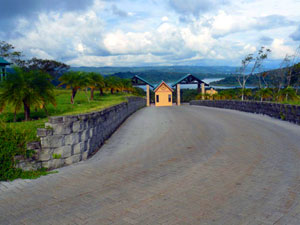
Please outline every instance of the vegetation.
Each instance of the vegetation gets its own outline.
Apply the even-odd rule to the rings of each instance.
[[[14,108],[14,121],[16,121],[16,114],[20,109],[23,104],[25,121],[30,121],[31,107],[44,109],[47,114],[47,109],[46,105],[50,103],[56,106],[56,101],[54,95],[54,87],[51,83],[49,79],[50,78],[48,74],[38,70],[24,71],[23,69],[15,67],[15,73],[9,75],[5,81],[1,82],[1,87],[2,89],[0,95],[0,113],[4,109],[7,104],[11,104]]]
[[[262,76],[264,85],[262,86],[274,88],[281,89],[288,86],[292,86],[293,87],[297,90],[300,85],[300,63],[297,63],[292,66],[284,68],[280,68],[275,70],[271,70],[266,72],[261,73],[261,78]],[[213,82],[212,81],[211,85],[218,86],[230,86],[234,87],[239,86],[236,76],[229,76],[219,81]],[[259,82],[258,77],[254,74],[250,76],[249,77],[247,81],[247,86],[254,87],[259,87]],[[290,82],[288,82],[287,74],[291,73],[289,74],[291,74],[289,80],[290,78]]]
[[[123,93],[117,93],[113,95],[106,93],[103,94],[103,96],[96,94],[93,101],[88,101],[84,92],[85,91],[79,91],[76,96],[74,100],[74,104],[70,104],[69,100],[70,96],[70,91],[62,89],[55,89],[54,93],[57,105],[56,107],[51,104],[47,105],[48,115],[50,116],[67,115],[71,115],[96,111],[106,108],[110,106],[118,104],[125,101],[127,96],[131,96],[133,94]],[[22,108],[16,115],[16,122],[14,122],[14,108],[10,103],[0,115],[0,120],[7,123],[7,127],[8,126],[14,129],[19,133],[23,133],[27,141],[33,141],[37,140],[36,133],[36,129],[39,128],[44,127],[45,122],[47,122],[47,115],[45,111],[39,108],[35,111],[34,109],[31,114],[32,121],[24,122],[24,116]]]
[[[267,101],[276,102],[284,104],[293,104],[300,105],[300,96],[296,94],[296,90],[291,87],[286,87],[288,88],[283,89],[278,92],[277,89],[273,88],[253,89],[244,89],[244,98],[245,100],[260,101]],[[212,96],[208,95],[204,95],[204,98],[208,100],[240,100],[241,98],[242,92],[243,90],[240,88],[231,88],[233,89],[228,89],[218,90],[218,94],[216,94]],[[194,99],[202,99],[202,95],[200,94],[193,98]],[[189,94],[193,96],[195,95],[193,94]],[[189,93],[191,93],[190,90]]]
[[[20,132],[15,130],[8,126],[4,123],[0,121],[0,181],[12,180],[17,178],[30,179],[36,178],[49,173],[44,168],[40,170],[36,171],[23,171],[20,169],[16,168],[17,161],[15,158],[16,155],[26,158],[31,156],[31,151],[26,149],[26,143],[25,132]]]
[[[241,93],[241,99],[243,102],[244,98],[244,89],[246,88],[246,84],[249,77],[254,74],[255,71],[261,67],[264,60],[267,59],[268,55],[271,51],[270,49],[266,49],[263,47],[261,47],[261,48],[257,53],[255,57],[253,54],[248,54],[242,61],[242,63],[238,74],[237,75],[237,80],[242,90]],[[247,74],[246,71],[248,67],[252,62],[253,64],[250,73]],[[261,89],[261,76],[257,76],[259,81],[259,86]]]

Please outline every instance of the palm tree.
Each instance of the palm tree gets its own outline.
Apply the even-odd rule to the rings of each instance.
[[[263,100],[268,98],[272,98],[273,94],[272,90],[269,88],[263,88],[259,90],[256,92],[256,94],[259,98],[260,96],[260,101],[264,101]]]
[[[0,94],[0,113],[4,109],[7,104],[11,104],[14,108],[14,121],[16,121],[16,113],[20,110],[23,104],[24,110],[24,116],[26,121],[30,120],[30,111],[31,107],[37,107],[44,108],[47,113],[46,106],[49,103],[56,105],[56,102],[54,92],[54,87],[50,81],[50,75],[44,72],[36,70],[25,71],[20,68],[15,67],[14,70],[15,72],[8,75],[6,80],[1,83],[2,91]]]
[[[300,98],[297,95],[296,90],[290,86],[289,86],[284,89],[280,90],[279,95],[279,100],[282,101],[285,99],[286,101],[290,100],[294,100]]]
[[[245,96],[242,98],[247,100],[249,96],[250,97],[252,94],[252,90],[250,89],[240,89],[240,96]]]
[[[95,99],[94,98],[94,89],[99,88],[102,95],[103,93],[103,88],[105,85],[103,76],[101,74],[93,72],[91,72],[87,74],[87,77],[88,81],[87,85],[91,90],[91,100]]]
[[[121,79],[122,89],[123,93],[124,91],[129,92],[133,92],[133,88],[132,83],[130,79]]]
[[[117,91],[119,91],[121,88],[121,79],[119,77],[113,76],[107,76],[106,78],[105,76],[105,80],[104,78],[106,88],[110,89],[111,94],[114,94],[115,89]]]
[[[82,88],[86,87],[87,83],[87,80],[85,76],[83,76],[83,73],[78,71],[69,71],[61,76],[59,79],[59,80],[61,83],[59,86],[65,85],[66,87],[67,88],[72,90],[71,99],[71,104],[74,104],[74,99],[78,90],[81,88]]]

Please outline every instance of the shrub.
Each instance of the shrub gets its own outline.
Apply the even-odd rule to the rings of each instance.
[[[10,180],[20,176],[22,172],[22,170],[16,168],[16,164],[15,157],[17,155],[22,155],[26,158],[26,144],[25,135],[16,132],[12,129],[2,122],[0,120],[0,180]]]

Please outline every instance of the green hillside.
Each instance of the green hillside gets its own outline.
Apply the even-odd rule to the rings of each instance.
[[[236,69],[235,67],[217,66],[208,67],[200,66],[163,66],[161,67],[73,67],[70,69],[75,71],[94,72],[98,72],[104,75],[112,75],[117,76],[121,78],[131,78],[135,75],[138,75],[149,81],[149,82],[156,83],[162,80],[168,82],[172,82],[177,80],[189,73],[195,75],[201,79],[208,78],[213,78],[226,77],[231,75],[235,73]]]

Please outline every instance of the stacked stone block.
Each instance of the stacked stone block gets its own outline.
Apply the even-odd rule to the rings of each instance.
[[[190,105],[197,105],[204,106],[221,108],[237,110],[247,112],[267,115],[271,117],[279,119],[288,121],[293,123],[300,124],[300,106],[285,104],[281,104],[269,102],[246,101],[221,100],[195,100],[190,102]]]
[[[37,134],[40,138],[40,148],[38,156],[35,163],[49,169],[53,169],[79,162],[86,159],[101,147],[105,140],[109,138],[112,134],[122,123],[128,116],[146,105],[146,101],[144,98],[136,97],[129,97],[128,101],[106,109],[101,111],[84,114],[67,116],[50,117],[49,122],[45,124],[45,128],[38,129]]]

